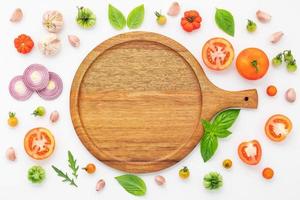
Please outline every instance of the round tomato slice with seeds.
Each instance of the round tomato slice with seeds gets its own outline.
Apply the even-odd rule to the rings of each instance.
[[[265,132],[268,138],[272,140],[272,141],[279,142],[284,140],[287,136],[287,135],[291,133],[292,127],[292,123],[290,119],[289,118],[285,116],[280,114],[276,114],[276,115],[271,116],[268,120],[265,125]]]
[[[42,160],[47,158],[53,153],[55,146],[55,140],[52,134],[48,129],[44,128],[34,128],[29,131],[26,135],[24,139],[24,147],[27,154],[34,159],[38,160]]]
[[[256,140],[251,140],[253,141],[249,141],[241,143],[238,148],[238,154],[241,160],[245,163],[249,165],[255,165],[259,163],[261,159],[262,153],[262,151],[260,143]]]
[[[205,43],[202,49],[202,57],[203,61],[207,67],[213,70],[223,70],[229,67],[231,64],[234,58],[234,50],[230,42],[223,38],[212,38]]]

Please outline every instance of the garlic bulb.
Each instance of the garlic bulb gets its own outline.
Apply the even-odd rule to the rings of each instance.
[[[59,50],[61,46],[61,44],[60,40],[56,34],[52,33],[51,33],[47,35],[40,41],[39,40],[38,47],[42,54],[46,55],[47,56],[52,56],[58,53]]]
[[[60,12],[55,10],[51,10],[44,13],[43,18],[43,25],[46,30],[52,33],[56,33],[60,31],[63,27],[64,23],[63,16]]]
[[[23,13],[21,9],[19,8],[17,8],[13,13],[10,19],[11,22],[15,23],[16,22],[20,22],[21,21],[23,17]]]

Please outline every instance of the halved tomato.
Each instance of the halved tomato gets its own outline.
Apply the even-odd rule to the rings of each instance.
[[[48,129],[39,127],[40,128],[35,128],[30,130],[26,135],[24,139],[24,147],[27,154],[34,159],[38,160],[42,160],[47,158],[53,153],[55,146],[55,140],[53,136],[49,130]]]
[[[223,38],[212,38],[205,43],[202,49],[202,57],[203,61],[207,67],[213,70],[223,70],[229,67],[231,64],[234,58],[234,50],[230,42]]]
[[[287,117],[283,115],[279,114],[277,114],[272,116],[268,119],[268,120],[265,125],[265,132],[268,138],[272,140],[272,141],[279,142],[283,140],[287,137],[288,134],[290,134],[292,128],[292,124],[291,120]]]
[[[259,163],[261,159],[262,153],[262,151],[260,143],[256,140],[251,140],[253,141],[249,141],[241,143],[238,148],[238,154],[241,160],[245,163],[249,165],[255,165]]]

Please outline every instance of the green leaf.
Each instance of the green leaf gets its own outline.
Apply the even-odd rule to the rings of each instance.
[[[146,186],[143,180],[137,176],[129,174],[125,174],[127,175],[123,175],[115,177],[115,178],[124,189],[129,193],[134,195],[139,196],[145,195],[146,191]]]
[[[219,28],[231,36],[234,36],[235,30],[235,25],[233,16],[229,11],[222,9],[216,9],[215,17],[215,21]]]
[[[216,132],[214,132],[214,135],[219,138],[225,138],[231,134],[233,132],[231,132],[227,130],[216,130]]]
[[[74,179],[71,179],[68,175],[68,174],[63,172],[59,169],[53,165],[52,166],[52,167],[57,174],[58,176],[63,178],[62,182],[69,182],[69,184],[73,186],[78,187],[74,181]]]
[[[125,17],[120,10],[119,10],[110,4],[109,3],[108,12],[108,16],[110,24],[116,29],[119,30],[123,29],[126,25],[126,21]]]
[[[127,25],[129,29],[135,29],[140,27],[143,22],[144,18],[144,12],[145,14],[144,8],[144,4],[141,5],[133,9],[129,14],[127,18]]]
[[[202,119],[201,121],[204,128],[205,133],[206,132],[210,132],[212,128],[212,126],[209,121]]]
[[[214,154],[215,153],[218,146],[218,141],[216,136],[210,133],[206,132],[205,131],[204,135],[201,140],[201,154],[204,161],[205,162],[209,160]]]
[[[67,165],[71,168],[72,172],[72,175],[76,178],[78,177],[78,173],[79,167],[76,163],[76,158],[75,160],[71,152],[69,150],[68,152],[68,159],[69,165]]]
[[[231,127],[237,118],[240,112],[240,109],[229,109],[224,111],[223,111],[217,115],[214,119],[213,123],[212,123],[214,131],[219,132],[217,131],[224,130],[225,130]]]

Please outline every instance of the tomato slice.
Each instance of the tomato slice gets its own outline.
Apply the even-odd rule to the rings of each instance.
[[[29,131],[26,135],[24,139],[24,147],[27,154],[34,159],[38,160],[42,160],[47,158],[53,153],[55,146],[55,140],[53,136],[49,130],[45,128],[34,128]]]
[[[241,143],[238,148],[238,154],[241,160],[245,163],[249,165],[255,165],[259,163],[261,159],[262,153],[262,151],[260,143],[256,140],[251,140],[253,141],[249,141]]]
[[[229,67],[231,64],[234,58],[234,50],[230,42],[223,38],[212,38],[205,43],[202,49],[202,57],[203,61],[207,67],[213,70],[223,70]]]
[[[268,120],[265,125],[265,132],[268,138],[272,140],[272,141],[279,142],[284,140],[291,131],[292,129],[292,124],[291,120],[287,117],[285,116],[280,114],[276,114],[276,115],[271,116]]]

